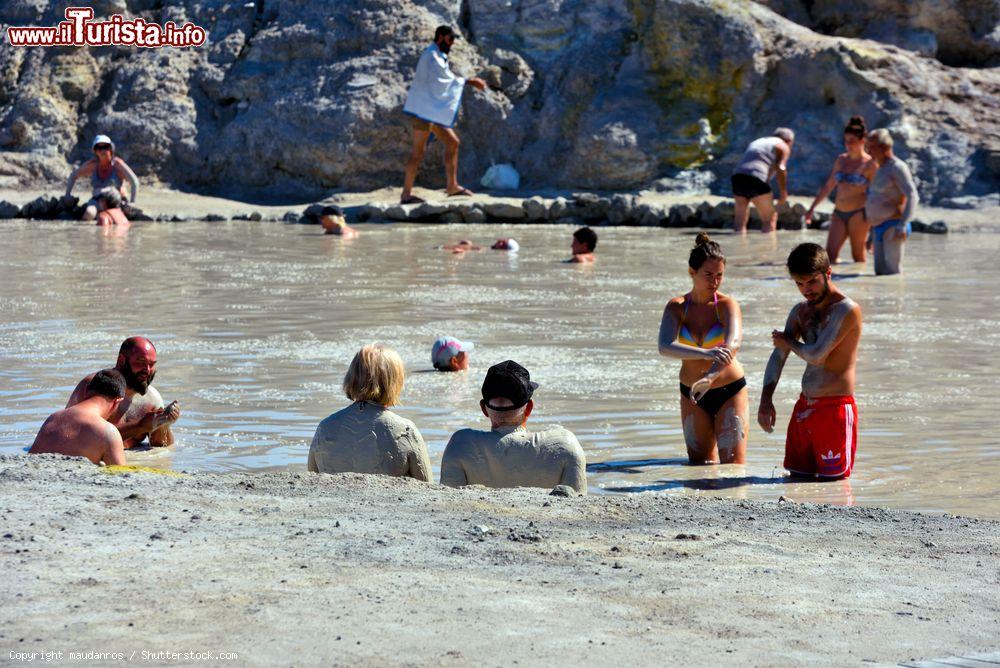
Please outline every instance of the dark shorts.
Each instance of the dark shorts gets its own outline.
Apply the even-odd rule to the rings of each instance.
[[[737,173],[732,175],[731,179],[732,189],[734,195],[751,199],[767,194],[771,194],[772,190],[769,184],[762,181],[758,178],[747,174]]]

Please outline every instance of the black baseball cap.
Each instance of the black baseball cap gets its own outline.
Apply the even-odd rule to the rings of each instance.
[[[531,381],[529,371],[511,359],[489,367],[482,388],[482,394],[486,407],[498,411],[506,411],[513,410],[523,407],[531,398],[534,390],[539,387],[538,383]],[[511,407],[498,408],[491,405],[490,401],[496,398],[505,398],[513,402]]]

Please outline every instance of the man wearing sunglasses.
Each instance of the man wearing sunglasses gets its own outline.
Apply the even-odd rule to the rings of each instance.
[[[124,208],[129,204],[128,193],[124,184],[127,179],[131,189],[131,203],[136,202],[138,180],[132,169],[120,158],[115,155],[115,146],[109,136],[100,134],[92,141],[92,147],[95,157],[83,163],[69,178],[64,199],[69,199],[77,179],[90,177],[93,197],[86,204],[82,219],[87,221],[96,219],[99,212],[104,209],[101,198],[97,196],[104,188],[113,187],[122,194]]]

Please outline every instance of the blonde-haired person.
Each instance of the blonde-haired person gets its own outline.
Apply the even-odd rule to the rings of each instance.
[[[395,351],[381,344],[365,345],[355,356],[344,378],[343,387],[346,396],[353,401],[351,405],[329,416],[320,423],[313,438],[308,458],[308,470],[312,472],[329,473],[355,472],[415,478],[427,482],[431,482],[431,467],[427,448],[420,433],[412,422],[387,409],[397,403],[403,387],[405,374],[403,362]]]

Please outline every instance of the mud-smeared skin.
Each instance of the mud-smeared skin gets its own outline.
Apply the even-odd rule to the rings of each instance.
[[[8,538],[0,538],[1,650],[94,650],[237,651],[240,660],[219,665],[336,665],[465,665],[490,656],[483,664],[653,665],[668,660],[687,665],[786,665],[855,665],[867,660],[882,664],[996,648],[996,566],[1000,549],[1000,523],[871,509],[653,496],[556,498],[544,490],[453,489],[385,476],[294,474],[107,475],[91,464],[34,456],[0,456],[0,508]],[[816,633],[835,620],[836,632]]]
[[[747,437],[747,416],[745,412],[741,416],[735,407],[731,406],[722,411],[722,428],[717,434],[719,454],[722,461],[730,461],[740,445]]]

